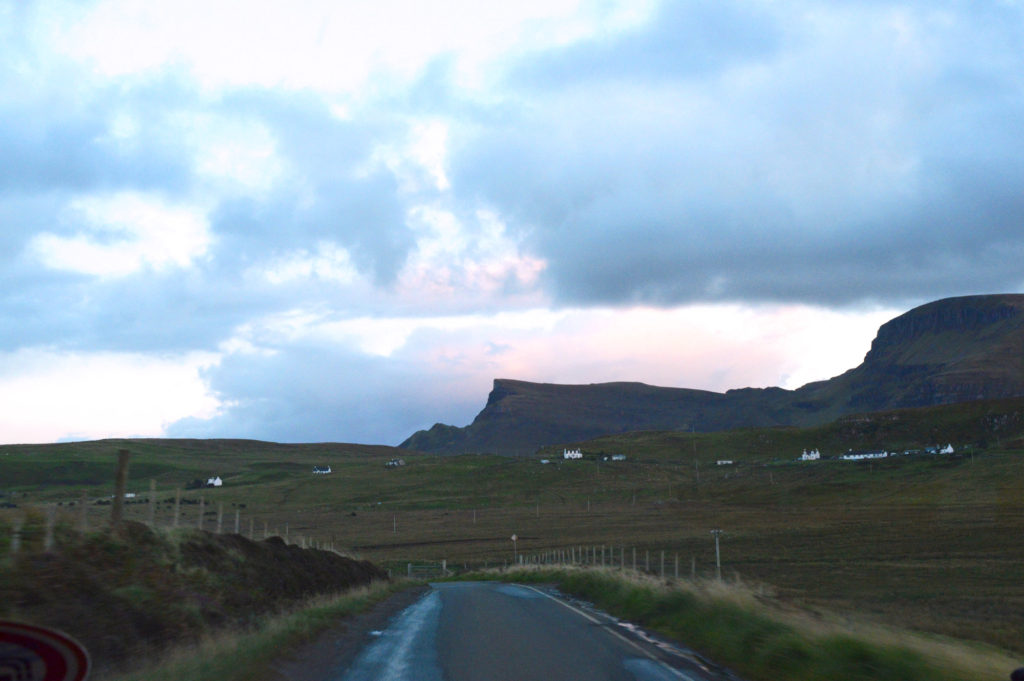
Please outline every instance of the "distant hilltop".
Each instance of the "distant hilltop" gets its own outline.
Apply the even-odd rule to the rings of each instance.
[[[436,423],[430,430],[415,432],[400,447],[439,454],[482,452],[510,455],[530,455],[543,445],[576,442],[614,433],[647,430],[692,430],[703,432],[745,427],[808,426],[824,424],[846,414],[1024,396],[1024,295],[1007,294],[948,298],[917,307],[881,326],[862,364],[832,379],[811,383],[795,390],[742,388],[724,393],[623,382],[582,385],[545,384],[497,378],[484,408],[466,428]]]

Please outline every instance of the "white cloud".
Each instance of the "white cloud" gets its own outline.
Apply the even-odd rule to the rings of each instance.
[[[313,279],[344,285],[354,284],[359,278],[359,274],[347,249],[330,242],[322,242],[313,250],[299,250],[275,259],[265,266],[251,268],[248,275],[265,279],[272,284],[277,285]]]
[[[225,87],[279,87],[349,93],[380,87],[380,74],[407,81],[438,56],[451,53],[460,56],[460,70],[467,79],[478,77],[480,66],[510,51],[555,46],[587,36],[631,27],[644,20],[650,12],[651,1],[595,3],[578,0],[532,0],[516,2],[470,2],[459,0],[412,4],[403,0],[380,0],[372,3],[313,0],[285,3],[263,0],[149,2],[145,0],[106,0],[87,11],[70,13],[68,23],[55,27],[52,40],[73,57],[91,63],[98,73],[108,77],[121,77],[172,66],[184,67],[209,89]]]
[[[172,126],[178,130],[181,143],[188,145],[192,151],[196,170],[205,183],[213,182],[228,195],[235,193],[250,195],[268,191],[287,176],[287,166],[277,152],[277,143],[270,129],[264,124],[250,117],[206,114],[179,114],[173,118]],[[202,191],[209,192],[211,188],[207,186]]]
[[[90,439],[133,436],[160,437],[168,424],[187,417],[212,418],[224,405],[207,389],[200,372],[217,363],[217,356],[210,353],[190,353],[178,356],[156,357],[137,354],[100,353],[66,353],[41,347],[0,354],[0,442],[46,442],[64,439]]]
[[[132,274],[146,268],[159,270],[171,267],[186,267],[206,252],[210,242],[209,228],[204,212],[195,208],[169,205],[160,199],[136,193],[121,193],[107,196],[88,196],[72,201],[65,215],[65,221],[75,234],[68,236],[45,232],[34,237],[29,244],[29,252],[49,268],[103,277],[117,277]]]
[[[410,209],[408,221],[417,234],[416,250],[409,256],[399,278],[397,290],[404,299],[418,298],[423,301],[453,301],[455,305],[503,298],[507,306],[520,308],[545,302],[537,287],[546,262],[524,251],[518,241],[507,233],[505,224],[492,212],[480,209],[464,221],[440,204],[423,204]]]

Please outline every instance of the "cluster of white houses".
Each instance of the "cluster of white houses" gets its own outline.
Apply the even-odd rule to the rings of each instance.
[[[918,454],[922,453],[933,454],[952,454],[956,451],[950,443],[943,447],[929,447],[923,450],[907,450],[900,452],[890,452],[885,450],[862,452],[856,452],[850,451],[837,457],[842,460],[856,461],[858,460],[881,459],[894,456]],[[818,449],[814,449],[809,452],[804,450],[799,460],[804,461],[812,461],[821,459],[821,455]]]
[[[583,460],[583,455],[582,450],[578,448],[574,450],[563,449],[563,460]],[[625,454],[613,454],[611,455],[603,455],[601,458],[602,461],[625,461],[627,458]],[[549,464],[551,463],[550,459],[545,458],[540,460],[540,464]]]

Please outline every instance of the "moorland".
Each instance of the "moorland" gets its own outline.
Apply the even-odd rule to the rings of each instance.
[[[722,577],[757,585],[804,609],[823,608],[927,632],[981,642],[1024,654],[1024,446],[1024,400],[1012,399],[854,415],[814,428],[743,429],[716,433],[655,432],[627,433],[564,445],[582,449],[583,461],[561,461],[561,445],[524,458],[483,455],[438,456],[386,447],[337,444],[283,444],[238,440],[119,440],[1,447],[0,557],[9,550],[11,522],[30,508],[52,507],[69,522],[98,527],[109,519],[117,450],[131,451],[126,518],[168,527],[174,523],[175,498],[181,498],[177,523],[250,536],[278,535],[293,543],[330,547],[402,572],[409,561],[445,561],[453,568],[506,564],[515,552],[529,555],[576,547],[618,547],[620,554],[669,555],[669,565],[704,578],[715,574],[712,529],[721,529]],[[876,460],[846,461],[835,458],[848,451],[882,450],[899,454]],[[221,488],[188,488],[215,475],[224,480]],[[803,449],[821,450],[821,461],[797,461]],[[954,454],[930,454],[926,448],[953,444]],[[313,467],[328,467],[330,475],[313,475]],[[405,465],[386,465],[400,456]],[[604,460],[623,453],[623,461]]]

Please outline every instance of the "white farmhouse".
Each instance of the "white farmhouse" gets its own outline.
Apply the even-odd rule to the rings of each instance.
[[[314,466],[312,473],[315,475],[324,475],[331,474],[332,470],[329,465],[324,467]]]
[[[733,465],[735,461],[731,460],[719,460],[716,462],[718,466]]]
[[[563,459],[569,460],[582,459],[583,457],[582,453],[580,449],[572,450],[565,449],[563,452]]]
[[[220,476],[214,476],[216,477],[209,478],[206,483],[206,487],[220,487],[224,484]]]
[[[940,454],[952,454],[954,453],[954,449],[952,445],[948,443],[945,447],[940,450],[939,451]]]
[[[804,450],[801,456],[800,460],[805,461],[820,460],[820,454],[819,450],[815,449],[809,452]]]

